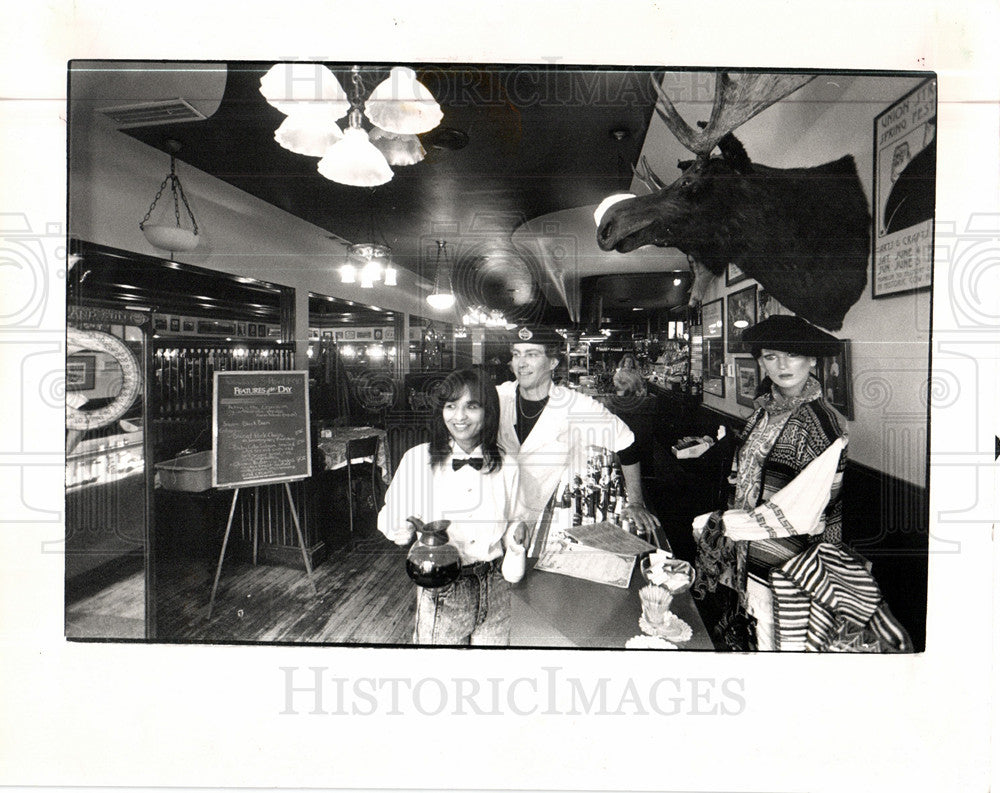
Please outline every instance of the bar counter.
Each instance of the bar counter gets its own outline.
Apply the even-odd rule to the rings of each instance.
[[[623,648],[627,639],[641,634],[638,621],[642,611],[638,592],[644,584],[641,573],[635,568],[628,590],[554,573],[529,569],[521,582],[512,586],[512,617],[511,646],[546,647]],[[684,592],[672,599],[671,610],[692,627],[691,640],[676,643],[680,650],[714,650],[712,642],[689,592]]]

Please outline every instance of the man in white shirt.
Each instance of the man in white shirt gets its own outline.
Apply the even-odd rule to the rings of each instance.
[[[587,446],[597,445],[618,453],[626,486],[627,500],[624,515],[643,531],[651,532],[661,524],[645,506],[642,489],[640,465],[633,434],[626,424],[594,399],[553,383],[553,375],[561,360],[566,340],[549,327],[524,325],[514,329],[511,342],[511,367],[517,380],[497,386],[500,402],[499,442],[506,452],[517,457],[519,471],[518,516],[531,527],[535,525],[561,480],[576,473],[586,473]]]

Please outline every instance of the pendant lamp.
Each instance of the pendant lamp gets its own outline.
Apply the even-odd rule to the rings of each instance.
[[[447,259],[446,242],[439,239],[437,252],[435,280],[433,291],[426,299],[429,305],[436,310],[443,311],[451,308],[455,303],[456,299],[452,289],[450,274],[447,265]],[[446,272],[447,289],[442,288],[442,271]]]
[[[275,140],[284,148],[294,153],[307,156],[320,157],[324,156],[329,148],[343,138],[343,134],[336,122],[335,112],[325,105],[301,109],[289,115],[278,128],[274,135]]]
[[[393,173],[384,156],[369,140],[367,133],[361,128],[359,111],[355,110],[350,113],[350,126],[344,132],[343,138],[328,149],[317,167],[320,174],[333,181],[343,184],[360,187],[381,185],[391,180]]]
[[[139,226],[148,242],[156,248],[172,252],[184,252],[192,250],[198,245],[198,225],[184,192],[180,179],[176,172],[175,154],[181,150],[181,143],[169,138],[164,144],[170,155],[170,171],[162,182],[151,204]],[[158,224],[150,222],[156,205],[169,184],[173,206],[174,224]],[[182,204],[191,224],[190,229],[181,225],[180,208]]]
[[[429,90],[418,81],[414,69],[395,65],[390,71],[390,76],[374,89],[365,104],[365,116],[375,125],[385,130],[398,134],[418,134],[430,131],[439,124],[443,117],[443,112]]]
[[[325,105],[328,113],[332,111],[334,120],[341,118],[351,110],[351,103],[346,93],[334,74],[329,68],[321,64],[309,63],[277,63],[260,79],[260,92],[271,105],[288,116],[307,108]]]

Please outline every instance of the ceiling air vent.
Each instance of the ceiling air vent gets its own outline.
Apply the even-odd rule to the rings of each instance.
[[[203,120],[207,117],[183,99],[173,99],[119,106],[100,110],[100,112],[111,119],[120,128],[135,127],[161,124]]]

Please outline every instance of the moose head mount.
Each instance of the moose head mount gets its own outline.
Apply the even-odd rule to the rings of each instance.
[[[798,316],[831,330],[840,330],[847,311],[858,300],[866,285],[870,238],[870,210],[851,155],[816,167],[781,169],[754,164],[731,131],[814,78],[810,75],[721,73],[717,76],[714,103],[709,121],[697,132],[684,122],[655,78],[653,82],[660,98],[655,109],[681,144],[697,157],[677,163],[682,175],[670,185],[662,182],[643,160],[637,176],[653,192],[649,195],[622,200],[610,205],[598,222],[597,241],[602,250],[626,253],[647,244],[676,248],[687,254],[695,276],[690,305],[698,305],[709,282],[732,262]],[[721,155],[711,155],[717,147]]]

